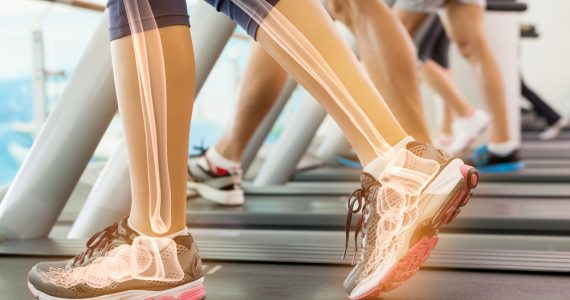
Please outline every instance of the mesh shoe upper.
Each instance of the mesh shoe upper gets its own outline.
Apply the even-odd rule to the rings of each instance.
[[[110,280],[110,284],[100,287],[95,287],[84,282],[78,282],[69,286],[64,286],[59,278],[53,278],[59,274],[64,275],[78,268],[86,268],[92,263],[103,260],[105,255],[123,245],[131,245],[138,235],[128,227],[126,218],[119,222],[98,233],[87,243],[87,249],[76,257],[66,261],[46,262],[39,263],[32,268],[28,276],[29,283],[36,289],[51,296],[72,299],[89,298],[112,294],[130,290],[164,290],[191,282],[202,277],[202,265],[197,248],[191,235],[181,236],[174,239],[178,261],[184,273],[183,278],[179,281],[167,281],[131,279],[121,282]]]
[[[361,218],[357,224],[356,229],[355,244],[357,239],[358,232],[362,232],[362,236],[360,253],[360,257],[357,263],[345,281],[344,286],[348,294],[358,285],[360,281],[370,275],[378,263],[370,261],[375,256],[377,261],[379,254],[375,253],[381,249],[388,251],[390,247],[398,246],[400,235],[387,235],[380,232],[380,227],[384,231],[394,226],[400,226],[404,229],[412,226],[412,222],[417,219],[418,209],[417,205],[412,209],[403,209],[403,205],[410,205],[410,203],[396,203],[397,201],[382,203],[379,202],[379,193],[384,192],[382,183],[371,175],[365,172],[361,176],[361,191],[364,202],[357,206],[355,200],[349,200],[349,215],[347,218],[347,238],[350,227],[350,220],[352,213],[358,212],[362,212]],[[406,149],[414,155],[421,159],[435,162],[439,165],[438,172],[444,169],[447,164],[453,159],[453,156],[431,145],[420,142],[414,141],[406,144]],[[377,211],[388,211],[392,209],[401,212],[401,216],[400,224],[395,225],[392,216],[383,216]],[[412,169],[417,168],[412,160],[407,166]],[[437,173],[433,177],[437,177]]]

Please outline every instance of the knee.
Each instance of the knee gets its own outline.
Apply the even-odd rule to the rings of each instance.
[[[477,61],[480,59],[482,50],[483,50],[485,41],[481,35],[474,35],[473,37],[465,38],[457,38],[455,41],[457,45],[460,52],[464,58],[470,61]]]
[[[333,18],[343,23],[349,27],[352,25],[351,8],[349,1],[343,0],[328,0],[328,5],[331,14]]]

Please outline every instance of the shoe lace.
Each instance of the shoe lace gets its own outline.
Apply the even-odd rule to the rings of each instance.
[[[205,155],[209,148],[205,146],[205,144],[203,140],[202,140],[200,144],[200,145],[195,146],[197,145],[192,146],[192,149],[196,150],[199,152],[196,154],[190,155],[190,157],[199,157]]]
[[[89,239],[86,244],[87,249],[78,255],[74,257],[72,265],[76,264],[78,261],[81,265],[87,256],[90,256],[93,252],[101,250],[109,244],[116,233],[118,233],[118,222],[115,222],[114,224],[98,232]]]
[[[366,246],[365,242],[365,238],[367,231],[367,225],[370,214],[369,207],[369,202],[366,198],[371,187],[367,188],[361,188],[357,189],[349,196],[348,203],[348,210],[345,227],[345,247],[342,258],[344,261],[347,251],[350,238],[350,232],[352,221],[352,214],[361,212],[361,214],[356,224],[354,236],[354,242],[355,248],[353,256],[352,263],[354,266],[358,250],[358,237],[361,233],[363,238],[361,242],[362,244],[361,250],[364,251]]]

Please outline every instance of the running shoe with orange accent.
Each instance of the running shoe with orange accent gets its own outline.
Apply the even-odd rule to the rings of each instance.
[[[343,284],[349,299],[366,299],[378,296],[396,288],[415,274],[426,260],[438,241],[437,233],[441,225],[451,222],[469,200],[478,182],[478,174],[476,170],[441,150],[425,143],[411,141],[392,158],[378,179],[365,172],[361,177],[362,187],[354,192],[349,199],[349,212],[347,218],[347,247],[352,214],[361,212],[356,228],[355,244],[358,245],[358,234],[362,235],[359,259]]]
[[[178,267],[162,263],[163,275],[168,280],[154,280],[122,272],[121,270],[135,269],[132,265],[143,266],[138,262],[133,261],[141,258],[142,254],[138,252],[131,257],[128,252],[121,252],[121,249],[129,249],[140,235],[129,228],[126,218],[93,236],[88,242],[86,251],[70,260],[57,262],[43,262],[34,266],[28,274],[28,286],[32,294],[39,300],[81,299],[114,300],[118,299],[193,300],[200,300],[205,298],[205,289],[203,285],[203,277],[201,260],[197,248],[191,235],[179,236],[170,241],[172,246],[166,254],[166,248],[158,249],[163,260],[166,256],[175,257]],[[147,270],[155,269],[160,260],[156,258],[146,261],[145,270],[138,269],[139,274],[144,275]]]

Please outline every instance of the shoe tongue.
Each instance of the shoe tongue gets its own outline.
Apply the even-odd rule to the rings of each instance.
[[[130,242],[136,238],[139,234],[130,228],[128,224],[128,218],[126,217],[119,222],[118,226],[118,230],[119,236],[123,237],[124,238]]]
[[[374,177],[374,176],[366,172],[363,172],[360,177],[361,181],[361,185],[363,189],[367,190],[368,189],[372,186],[376,184],[378,184],[378,182]]]
[[[422,142],[414,141],[407,144],[406,149],[416,156],[426,159],[433,160],[441,164],[447,162],[454,157],[450,154],[429,144]]]

